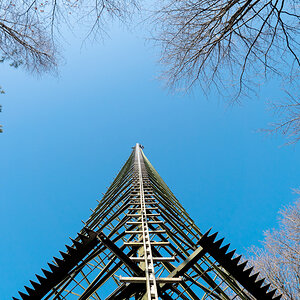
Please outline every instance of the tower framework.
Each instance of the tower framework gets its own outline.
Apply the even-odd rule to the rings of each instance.
[[[44,276],[36,275],[38,282],[31,281],[32,288],[25,286],[26,293],[19,292],[22,299],[91,299],[95,300],[128,299],[141,299],[145,300],[168,299],[200,300],[205,299],[242,299],[277,300],[281,298],[275,290],[270,290],[270,285],[264,284],[264,280],[250,268],[246,268],[247,262],[235,255],[235,250],[228,252],[229,244],[222,246],[223,239],[216,240],[217,234],[208,232],[203,235],[143,153],[142,146],[137,143],[130,156],[76,238],[72,240],[72,244],[66,246],[66,251],[61,252],[61,258],[54,257],[53,262],[49,263],[49,270],[42,269]]]

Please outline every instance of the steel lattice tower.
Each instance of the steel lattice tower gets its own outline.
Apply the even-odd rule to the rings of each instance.
[[[22,299],[91,299],[95,300],[110,299],[182,299],[186,300],[215,299],[256,299],[263,300],[280,299],[275,290],[269,291],[270,285],[264,285],[264,280],[250,268],[246,268],[246,263],[238,256],[234,255],[234,251],[228,252],[229,245],[222,246],[223,239],[215,241],[217,233],[212,234],[208,233],[202,234],[198,228],[161,178],[144,154],[141,145],[136,144],[130,156],[79,234],[65,252],[61,252],[61,258],[54,257],[53,263],[49,263],[49,271],[42,269],[44,276],[37,275],[38,282],[31,281],[32,288],[25,287],[27,294],[19,292]]]

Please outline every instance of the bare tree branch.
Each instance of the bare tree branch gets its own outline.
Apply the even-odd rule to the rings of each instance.
[[[286,90],[286,98],[277,103],[273,100],[269,104],[271,110],[273,110],[274,114],[279,116],[277,121],[270,124],[270,128],[261,130],[261,131],[269,133],[280,133],[287,137],[287,144],[293,144],[297,143],[300,139],[300,96],[296,94],[298,92],[295,92],[296,96],[295,96],[290,92]]]
[[[299,44],[296,39],[299,32],[299,15],[296,11],[300,8],[295,0],[230,0],[226,1],[206,0],[166,0],[163,8],[156,10],[154,24],[156,31],[154,38],[162,47],[162,62],[166,67],[163,76],[172,88],[182,87],[190,88],[196,83],[200,83],[203,89],[207,89],[214,85],[217,89],[224,90],[224,84],[231,98],[236,100],[242,95],[249,93],[255,85],[261,84],[262,78],[277,75],[284,77],[299,72]],[[293,60],[296,64],[297,68],[292,68]]]
[[[249,252],[253,255],[251,262],[272,285],[277,288],[280,293],[282,293],[282,298],[286,300],[295,300],[299,298],[300,292],[300,209],[300,198],[294,204],[287,207],[280,211],[279,229],[269,230],[265,232],[265,238],[263,242],[263,248],[252,247]],[[300,190],[295,190],[296,193],[300,195]]]
[[[21,64],[29,70],[33,72],[40,72],[52,70],[56,67],[56,50],[50,39],[45,25],[40,20],[33,7],[34,3],[32,3],[27,7],[22,4],[14,4],[10,1],[1,1],[0,8],[0,49],[4,60],[10,60],[12,66],[16,67]],[[25,9],[27,12],[23,13]]]
[[[117,18],[125,21],[136,6],[136,2],[133,0],[65,0],[46,0],[20,1],[2,0],[0,3],[0,49],[3,57],[10,60],[16,65],[21,64],[31,71],[38,72],[49,71],[55,69],[57,62],[57,42],[56,35],[60,33],[61,25],[66,24],[72,29],[76,24],[79,26],[87,26],[89,29],[87,35],[97,34],[102,28],[107,18]]]

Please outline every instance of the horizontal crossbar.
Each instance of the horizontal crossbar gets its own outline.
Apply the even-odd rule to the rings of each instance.
[[[146,277],[124,277],[120,276],[119,278],[120,282],[135,283],[145,283],[146,281]],[[154,279],[157,281],[155,282],[160,283],[177,283],[182,281],[182,277],[175,278],[171,278],[165,277],[166,278],[160,277]]]

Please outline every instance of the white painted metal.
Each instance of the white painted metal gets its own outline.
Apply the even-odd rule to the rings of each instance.
[[[156,206],[154,207],[147,207],[146,210],[154,210],[159,208]],[[140,210],[140,208],[138,207],[134,207],[136,208],[129,208],[132,210]],[[134,204],[136,204],[135,202]],[[147,204],[149,204],[148,202]]]
[[[153,257],[153,261],[160,261],[158,262],[167,261],[175,261],[175,257],[173,256],[171,257]],[[144,258],[142,257],[130,257],[132,261],[136,261],[141,262],[139,261],[144,261]]]
[[[129,225],[138,225],[137,230],[129,230],[124,233],[134,235],[134,234],[138,235],[139,240],[124,242],[124,245],[132,247],[139,247],[138,257],[130,257],[132,261],[138,262],[143,270],[145,270],[145,277],[120,277],[120,282],[125,282],[146,283],[146,293],[143,298],[149,300],[158,300],[157,283],[173,283],[180,282],[182,278],[160,278],[155,277],[154,262],[159,263],[165,261],[174,261],[176,257],[153,257],[151,246],[165,246],[171,243],[167,241],[151,241],[150,235],[157,234],[162,234],[167,231],[158,228],[154,230],[149,230],[148,224],[163,224],[165,221],[149,219],[147,218],[159,217],[161,214],[153,211],[158,209],[157,203],[153,201],[153,196],[150,189],[147,188],[147,178],[143,177],[144,175],[145,167],[143,161],[141,149],[139,144],[136,144],[135,151],[135,157],[133,183],[134,190],[132,192],[133,199],[127,204],[136,206],[128,209],[127,217],[131,218],[131,220],[126,222]],[[131,221],[133,217],[137,220]],[[135,213],[131,213],[133,209]]]
[[[131,217],[140,217],[140,214],[126,214],[126,216]],[[161,215],[157,213],[151,214],[153,213],[151,213],[147,214],[148,217],[153,216],[159,216]]]
[[[166,230],[153,230],[149,231],[149,234],[157,234],[166,233]],[[131,231],[127,231],[126,229],[125,233],[128,234],[140,234],[143,232],[138,230]]]
[[[146,277],[124,277],[120,276],[119,278],[120,282],[133,283],[144,283],[147,281]],[[158,277],[157,279],[156,277],[156,282],[159,283],[177,283],[182,281],[182,277],[173,278],[169,277]],[[154,299],[156,298],[152,298],[150,299]]]
[[[151,243],[148,226],[148,221],[146,205],[144,195],[143,182],[143,178],[141,162],[141,155],[140,146],[137,142],[136,146],[135,153],[137,159],[138,167],[139,181],[140,195],[141,217],[141,221],[142,225],[141,228],[143,232],[142,234],[144,250],[145,268],[146,285],[147,289],[147,294],[148,300],[158,300],[157,284],[156,282],[154,266],[151,247]]]
[[[127,224],[130,225],[134,225],[143,224],[143,222],[141,221],[128,221]],[[161,221],[149,221],[146,223],[151,224],[162,224],[165,222]]]
[[[134,242],[124,242],[124,245],[137,246],[142,246],[144,245],[143,242],[136,242],[132,241]],[[166,241],[156,242],[157,241],[153,241],[152,240],[151,245],[159,245],[157,246],[166,245],[170,245],[170,242]]]

